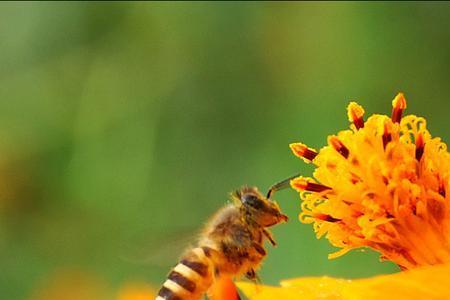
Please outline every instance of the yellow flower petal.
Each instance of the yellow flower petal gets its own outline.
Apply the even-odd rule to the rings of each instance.
[[[244,282],[239,282],[237,285],[250,300],[272,300],[276,299],[291,300],[310,300],[314,299],[329,300],[396,300],[400,299],[417,300],[439,300],[450,299],[450,264],[434,266],[423,267],[394,274],[377,276],[373,278],[350,280],[326,277],[316,277],[292,279],[281,282],[281,286],[277,287],[271,286],[258,286],[252,283]]]

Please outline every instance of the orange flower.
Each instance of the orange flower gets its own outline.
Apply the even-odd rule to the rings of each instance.
[[[363,122],[364,109],[353,101],[348,107],[348,116],[352,123],[350,130],[345,130],[328,138],[328,144],[318,152],[300,143],[295,143],[290,146],[294,154],[315,165],[314,178],[298,177],[291,181],[291,186],[298,190],[303,201],[300,218],[303,223],[313,223],[316,234],[319,238],[325,235],[333,245],[342,249],[329,257],[336,257],[356,247],[370,247],[381,253],[383,258],[394,262],[404,269],[450,262],[450,207],[448,198],[450,156],[445,145],[440,138],[433,138],[427,129],[425,119],[412,115],[401,117],[407,102],[400,92],[393,101],[392,116],[373,115]]]
[[[302,200],[300,220],[305,223],[312,223],[318,238],[325,235],[330,242],[341,250],[328,256],[332,258],[339,256],[352,249],[360,247],[370,247],[381,253],[383,259],[391,260],[400,266],[404,272],[365,279],[351,280],[328,278],[302,278],[282,281],[280,287],[258,286],[247,282],[237,284],[251,300],[282,299],[367,300],[384,299],[437,300],[450,299],[449,275],[450,271],[450,206],[448,197],[450,156],[444,143],[438,138],[433,138],[427,129],[425,119],[412,115],[401,118],[407,103],[401,93],[394,98],[392,116],[373,115],[364,121],[364,109],[353,101],[348,107],[348,116],[352,124],[350,128],[328,138],[328,144],[318,152],[301,143],[295,143],[290,146],[295,155],[315,165],[314,178],[297,177],[291,181],[291,186],[299,191]]]

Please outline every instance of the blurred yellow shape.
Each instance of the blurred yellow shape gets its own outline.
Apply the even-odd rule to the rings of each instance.
[[[154,299],[156,294],[155,290],[152,287],[145,283],[141,282],[129,282],[131,283],[127,283],[119,290],[117,300],[145,300]]]
[[[103,280],[93,274],[81,270],[65,268],[58,270],[43,280],[45,281],[35,289],[29,299],[33,300],[104,300],[110,299],[108,296],[109,293]]]

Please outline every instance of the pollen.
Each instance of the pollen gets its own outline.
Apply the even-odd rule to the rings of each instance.
[[[328,144],[318,152],[314,151],[314,155],[306,154],[310,148],[300,142],[289,145],[295,155],[308,162],[313,161],[315,168],[312,178],[299,177],[291,180],[291,186],[299,192],[302,200],[300,219],[303,223],[312,223],[318,238],[325,236],[339,251],[329,257],[339,256],[352,249],[362,247],[369,247],[381,253],[381,258],[392,261],[404,269],[411,269],[420,266],[450,263],[450,205],[447,191],[449,187],[450,177],[450,155],[444,142],[438,137],[432,137],[428,129],[424,118],[413,115],[402,116],[407,105],[404,95],[400,92],[392,102],[393,107],[391,116],[374,114],[364,121],[364,109],[353,101],[347,109],[351,129],[341,131],[328,137]]]

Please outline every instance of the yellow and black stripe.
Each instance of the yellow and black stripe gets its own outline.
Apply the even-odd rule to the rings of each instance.
[[[200,299],[212,283],[212,271],[213,267],[210,259],[211,253],[211,249],[206,247],[200,247],[193,249],[186,254],[169,274],[167,279],[164,283],[155,300],[193,300]]]

